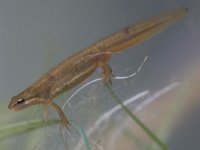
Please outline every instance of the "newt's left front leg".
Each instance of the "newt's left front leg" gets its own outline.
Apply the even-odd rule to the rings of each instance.
[[[66,117],[64,113],[60,107],[55,103],[51,100],[49,98],[47,101],[46,99],[46,104],[48,104],[52,106],[54,108],[55,108],[59,115],[61,119],[62,124],[65,125],[66,128],[69,129],[70,122],[69,121]]]

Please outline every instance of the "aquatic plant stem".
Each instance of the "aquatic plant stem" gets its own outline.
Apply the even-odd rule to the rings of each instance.
[[[86,149],[86,150],[90,150],[90,145],[89,140],[84,130],[76,123],[72,121],[70,121],[70,125],[71,123],[78,131],[82,138],[84,143],[85,143]]]
[[[37,120],[33,120],[22,122],[12,124],[0,127],[0,141],[7,138],[18,135],[19,134],[27,133],[28,132],[38,129],[42,128],[46,126],[50,126],[61,123],[61,121],[57,119],[52,119],[47,121],[41,120],[43,119],[39,119]]]
[[[139,125],[148,136],[164,150],[170,150],[167,145],[162,142],[147,126],[136,116],[128,109],[118,97],[113,90],[111,85],[108,83],[105,84],[109,91],[112,96],[113,96],[114,100],[116,100],[116,102],[120,104],[124,111],[131,117],[133,121]]]

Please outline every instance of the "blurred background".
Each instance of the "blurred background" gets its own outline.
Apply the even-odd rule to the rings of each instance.
[[[148,59],[141,70],[135,77],[125,80],[113,80],[113,89],[121,100],[125,101],[144,91],[149,93],[128,106],[158,137],[168,145],[171,150],[200,149],[200,122],[198,116],[200,114],[199,91],[200,71],[199,73],[200,58],[200,28],[200,1],[196,0],[111,0],[87,0],[83,1],[57,0],[20,0],[16,1],[12,0],[2,0],[0,3],[0,100],[0,128],[17,122],[43,118],[43,106],[37,106],[18,112],[12,112],[7,108],[11,97],[22,91],[52,67],[68,56],[112,33],[117,31],[122,28],[159,13],[179,7],[185,7],[189,8],[189,12],[187,16],[177,23],[158,35],[134,48],[130,48],[122,53],[114,55],[109,63],[112,68],[115,76],[125,76],[134,73],[147,55]],[[83,128],[88,135],[92,149],[99,150],[107,150],[156,149],[153,141],[135,124],[131,121],[129,116],[121,110],[116,112],[108,118],[104,118],[103,124],[95,128],[95,123],[105,114],[111,110],[117,105],[108,91],[101,82],[97,82],[80,91],[65,108],[65,114]],[[75,131],[65,134],[67,140],[64,142],[60,135],[58,126],[52,126],[13,137],[0,141],[0,147],[7,150],[40,149],[46,149],[50,150],[59,149],[85,149],[85,145],[81,141],[79,133]],[[100,70],[97,70],[89,79],[77,87],[63,94],[54,100],[58,104],[62,106],[69,97],[82,85],[87,82],[100,77]],[[51,108],[49,118],[58,118],[57,113]],[[144,107],[144,102],[148,102]]]

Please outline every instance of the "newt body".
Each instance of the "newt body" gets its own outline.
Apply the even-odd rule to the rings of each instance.
[[[34,83],[16,96],[12,97],[9,105],[9,109],[16,111],[23,109],[36,104],[43,104],[47,107],[49,105],[53,106],[58,112],[64,125],[67,126],[69,123],[63,112],[60,107],[53,102],[52,99],[64,92],[72,88],[78,84],[89,76],[99,67],[103,70],[103,78],[105,82],[110,82],[112,71],[110,67],[106,63],[110,60],[112,53],[120,52],[127,48],[131,46],[135,46],[150,38],[185,16],[188,10],[184,8],[179,8],[168,12],[151,18],[132,26],[124,28],[120,31],[115,33],[84,49],[80,51],[65,59],[60,63],[53,68]],[[45,109],[45,113],[47,113],[47,109]]]

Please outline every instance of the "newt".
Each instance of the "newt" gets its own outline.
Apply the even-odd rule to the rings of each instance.
[[[102,77],[105,82],[111,82],[112,70],[107,63],[110,60],[113,53],[121,52],[122,51],[129,47],[138,45],[148,39],[165,29],[179,20],[187,14],[187,8],[178,8],[173,10],[157,15],[131,26],[125,28],[111,35],[76,53],[65,59],[54,67],[35,82],[23,91],[17,95],[12,97],[10,102],[8,108],[14,111],[18,111],[32,106],[38,104],[43,104],[45,108],[43,113],[47,114],[49,105],[53,107],[58,113],[61,119],[62,124],[68,128],[69,121],[62,110],[60,106],[53,102],[53,99],[65,91],[69,90],[77,85],[92,74],[98,67],[102,69]]]

